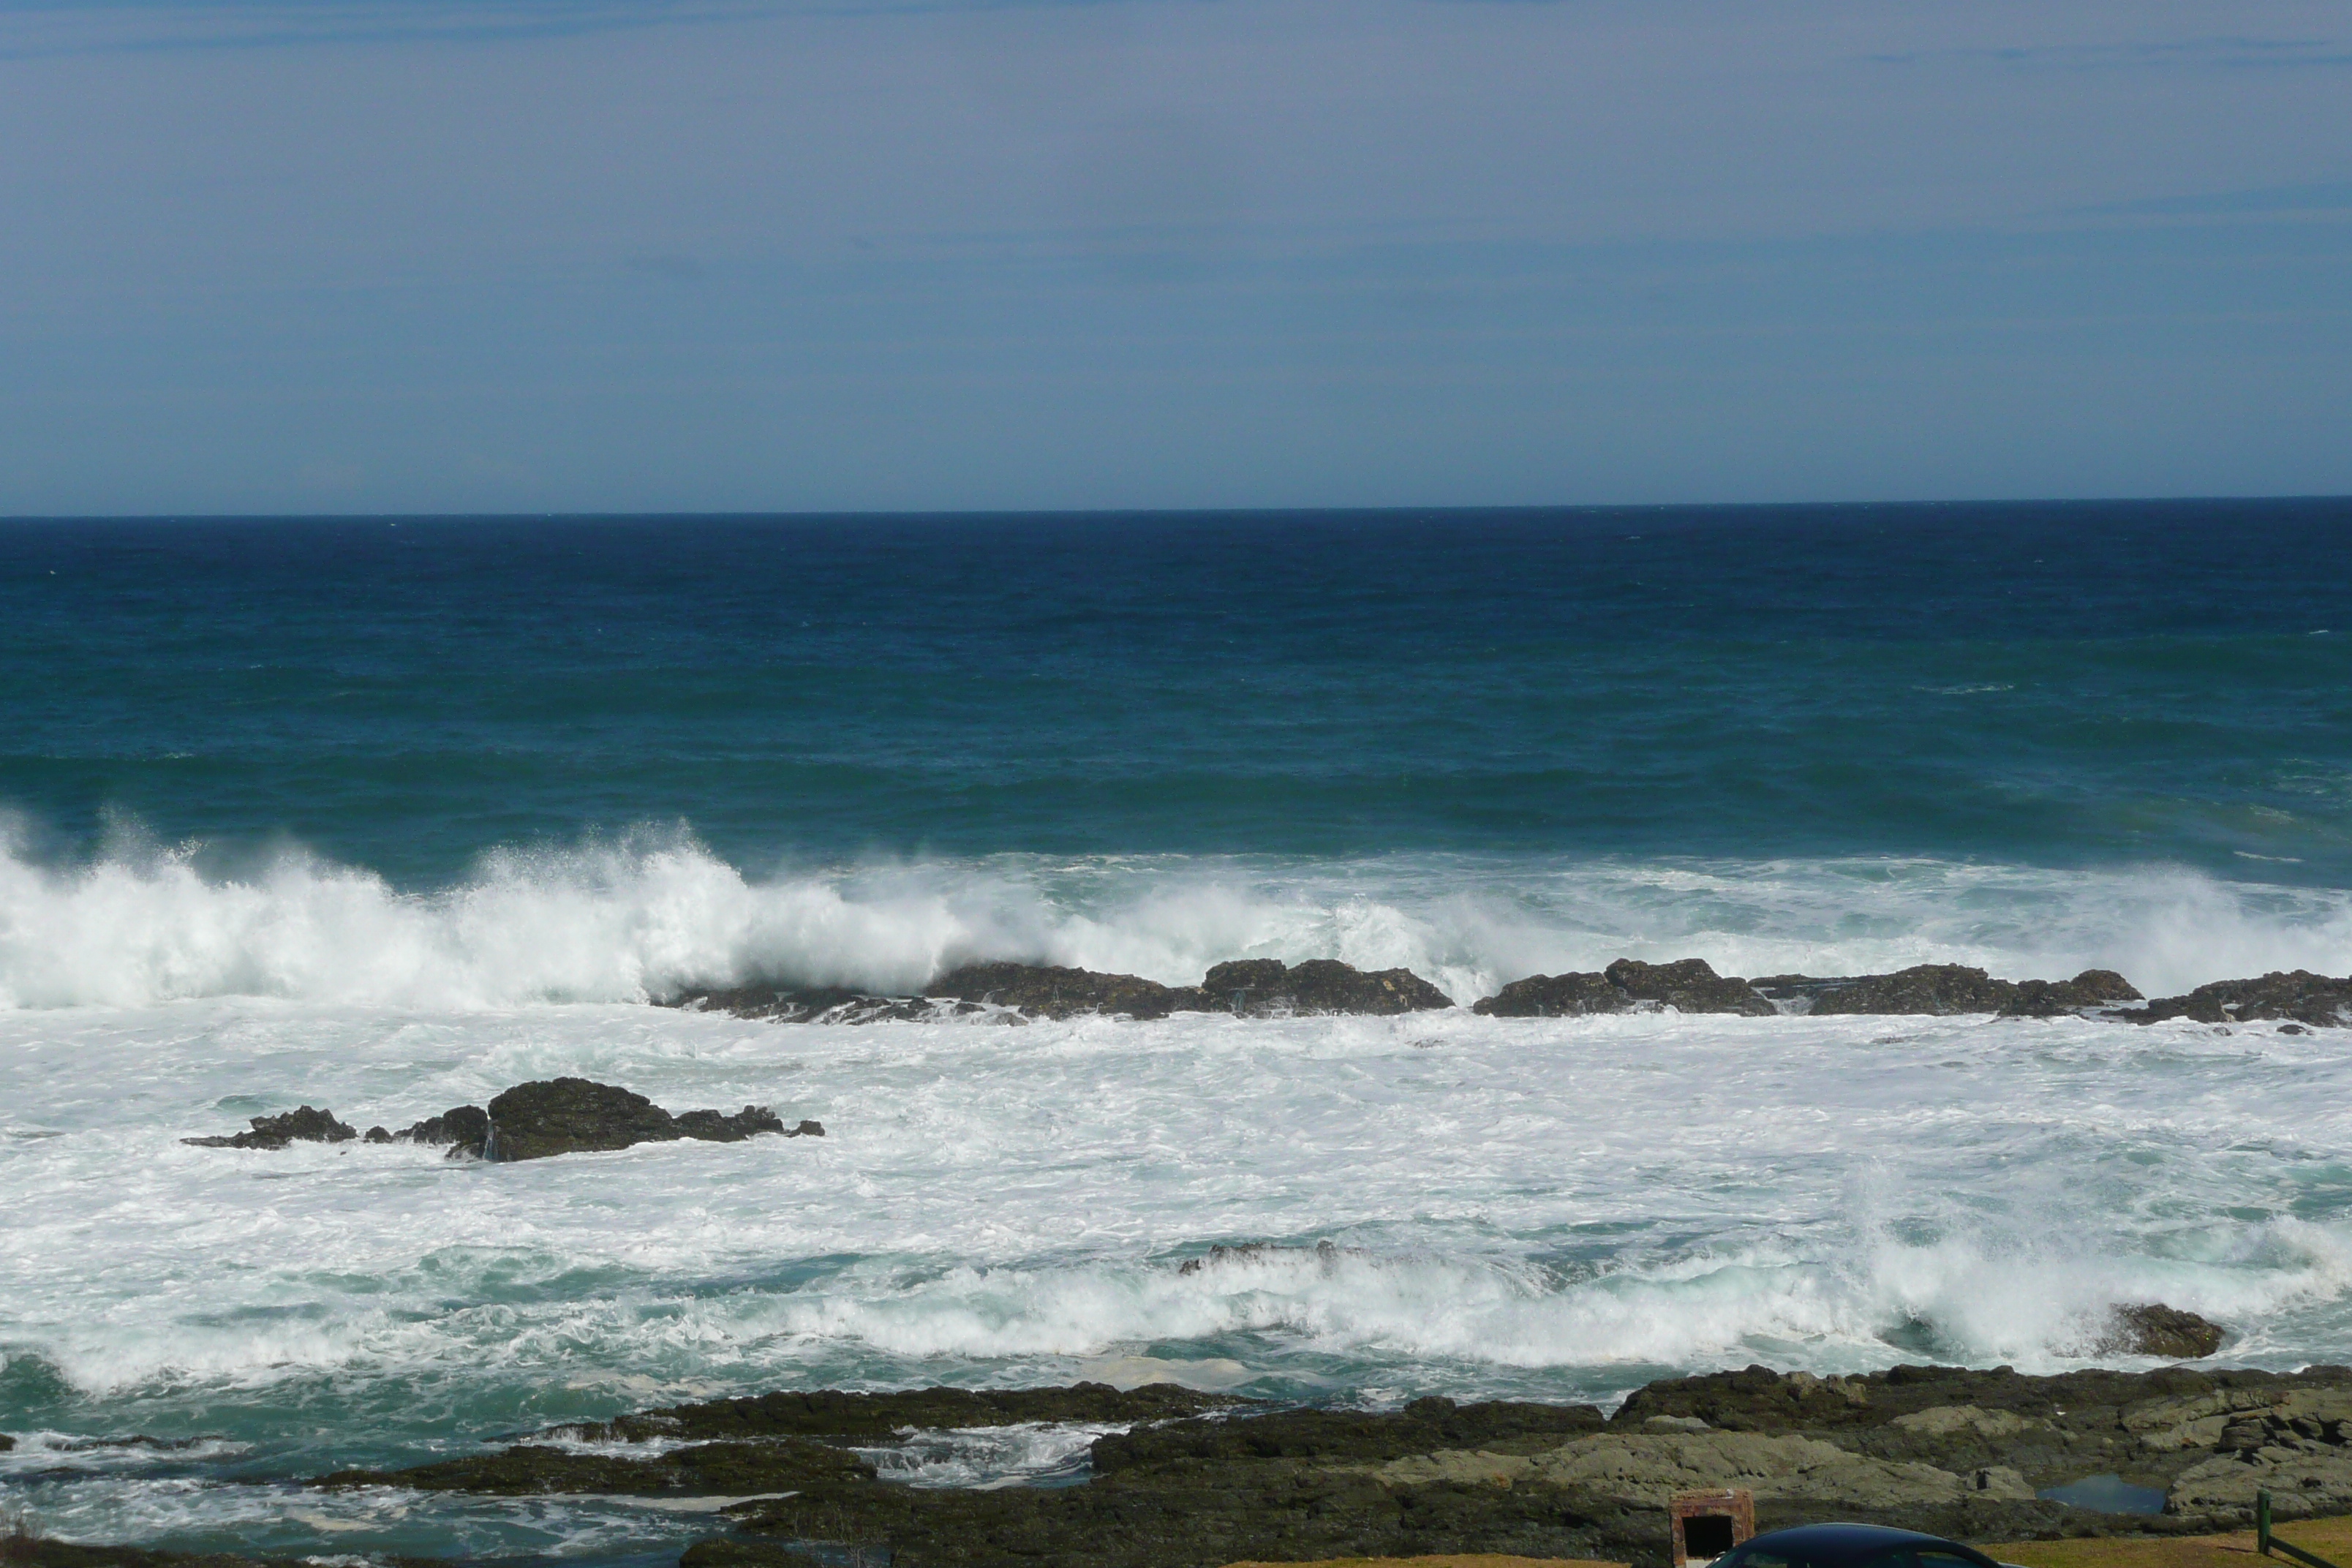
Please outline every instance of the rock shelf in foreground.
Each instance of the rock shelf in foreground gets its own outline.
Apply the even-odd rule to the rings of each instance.
[[[459,1106],[394,1132],[381,1126],[370,1127],[363,1141],[372,1143],[410,1142],[447,1148],[449,1156],[511,1162],[578,1152],[618,1151],[642,1142],[679,1141],[740,1142],[762,1133],[791,1137],[824,1135],[822,1124],[805,1120],[789,1130],[767,1107],[747,1105],[734,1114],[702,1109],[674,1115],[631,1090],[577,1078],[560,1078],[518,1085],[492,1100],[488,1107]],[[191,1137],[182,1142],[203,1147],[285,1149],[296,1142],[346,1142],[361,1136],[328,1111],[306,1106],[282,1115],[252,1119],[251,1131],[231,1136]]]
[[[1649,1384],[1607,1418],[1594,1406],[1418,1400],[1389,1413],[1286,1409],[1160,1385],[1122,1393],[1097,1384],[1022,1391],[926,1390],[884,1396],[814,1391],[668,1407],[482,1455],[394,1472],[337,1472],[313,1484],[394,1486],[515,1495],[552,1492],[720,1496],[730,1530],[689,1547],[683,1568],[803,1567],[812,1555],[852,1552],[903,1568],[960,1563],[973,1568],[1211,1568],[1237,1561],[1490,1552],[1611,1560],[1654,1568],[1664,1558],[1668,1494],[1694,1487],[1740,1486],[1756,1493],[1759,1529],[1831,1517],[1889,1523],[1981,1542],[2071,1534],[2189,1534],[2242,1526],[2258,1489],[2272,1490],[2281,1518],[2352,1512],[2352,1368],[2317,1367],[2294,1375],[2235,1370],[2084,1371],[2053,1376],[1906,1365],[1865,1375],[1826,1377],[1760,1368]],[[1126,1426],[1092,1442],[1090,1479],[1076,1487],[915,1488],[882,1479],[863,1454],[922,1431],[1038,1421]],[[2103,1475],[2163,1494],[2162,1515],[2103,1514],[2042,1499],[2041,1491]]]

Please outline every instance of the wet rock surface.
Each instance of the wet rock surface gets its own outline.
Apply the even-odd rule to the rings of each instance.
[[[1771,1016],[1779,1010],[1744,978],[1719,976],[1705,960],[1686,959],[1659,965],[1622,958],[1601,972],[1533,976],[1507,984],[1496,995],[1475,1003],[1473,1011],[1484,1016],[1510,1017],[1580,1016],[1670,1008],[1680,1013]]]
[[[577,1078],[560,1078],[518,1085],[496,1097],[488,1108],[462,1105],[394,1132],[371,1126],[364,1140],[371,1144],[406,1142],[447,1147],[449,1156],[515,1162],[574,1152],[618,1151],[642,1142],[676,1141],[740,1142],[757,1135],[824,1136],[823,1124],[806,1119],[789,1129],[768,1107],[747,1105],[733,1113],[701,1109],[675,1115],[626,1089]],[[278,1117],[253,1119],[253,1131],[230,1137],[183,1139],[198,1146],[281,1149],[299,1140],[345,1142],[359,1136],[328,1112],[307,1107]]]
[[[843,989],[752,985],[720,989],[691,988],[662,1000],[664,1005],[772,1021],[844,1024],[940,1021],[987,1015],[1008,1022],[1094,1015],[1152,1020],[1184,1012],[1222,1012],[1253,1016],[1307,1014],[1391,1015],[1454,1005],[1450,997],[1407,969],[1365,972],[1335,961],[1315,960],[1291,966],[1277,960],[1249,960],[1216,965],[1198,986],[1170,986],[1132,975],[1016,963],[968,963],[941,974],[921,995],[890,996]]]
[[[2333,978],[2299,970],[2291,972],[2272,972],[2255,979],[2222,981],[2201,986],[2185,995],[2156,999],[2143,1010],[2126,1015],[2135,1022],[2150,1023],[2175,1017],[2218,1024],[2259,1020],[2288,1020],[2307,1026],[2352,1027],[2352,978]]]
[[[1759,991],[1779,1002],[1815,1016],[1990,1014],[2008,1016],[2056,1016],[2090,1008],[2109,1007],[2140,1000],[2140,993],[2115,971],[2087,970],[2070,980],[2013,982],[1991,976],[1979,967],[1925,963],[1886,974],[1839,977],[1781,975],[1759,978],[1753,983]]]
[[[190,1137],[180,1140],[183,1143],[198,1147],[283,1150],[297,1142],[337,1142],[355,1140],[359,1135],[352,1127],[337,1120],[331,1111],[303,1105],[295,1110],[274,1116],[251,1118],[249,1131],[232,1135]]]
[[[2102,1348],[2107,1351],[2184,1360],[2210,1357],[2221,1348],[2225,1336],[2223,1329],[2199,1315],[2158,1304],[2123,1306],[2115,1310],[2113,1330]]]
[[[2056,1534],[2189,1533],[2242,1527],[2258,1489],[2272,1490],[2282,1518],[2352,1510],[2352,1368],[2322,1367],[2294,1374],[2180,1368],[2025,1377],[2011,1371],[1908,1366],[1832,1378],[1758,1369],[1650,1384],[1605,1421],[1593,1406],[1417,1401],[1390,1413],[1275,1408],[1160,1384],[1123,1393],[1099,1384],[1022,1391],[924,1390],[893,1395],[799,1392],[663,1408],[561,1433],[592,1451],[540,1442],[400,1472],[340,1472],[319,1484],[384,1484],[502,1493],[579,1491],[722,1497],[732,1529],[688,1549],[686,1568],[807,1563],[811,1551],[856,1552],[898,1565],[1114,1563],[1126,1568],[1210,1568],[1234,1561],[1468,1552],[1612,1559],[1652,1568],[1665,1558],[1669,1493],[1700,1486],[1751,1489],[1762,1529],[1832,1516],[1893,1524],[1980,1542]],[[1034,1421],[1128,1426],[1093,1441],[1091,1479],[1080,1486],[928,1489],[886,1482],[850,1447],[885,1445],[914,1429],[969,1428]],[[2095,1513],[2037,1495],[2103,1476],[2165,1496],[2163,1515]]]

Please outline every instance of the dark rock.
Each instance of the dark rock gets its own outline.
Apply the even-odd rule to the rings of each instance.
[[[1815,994],[1809,1013],[1817,1016],[1858,1015],[1938,1015],[1997,1013],[2017,996],[2017,987],[2011,983],[1992,978],[1981,968],[1950,964],[1921,964],[1885,975],[1863,976]]]
[[[952,1429],[1045,1423],[1097,1424],[1156,1422],[1247,1407],[1255,1403],[1237,1396],[1200,1392],[1171,1384],[1150,1384],[1123,1392],[1106,1384],[1084,1383],[1064,1387],[986,1392],[941,1387],[889,1394],[856,1394],[827,1390],[775,1392],[761,1395],[659,1408],[591,1426],[558,1428],[551,1433],[595,1441],[688,1440],[744,1440],[782,1437],[829,1437],[850,1441],[885,1439],[908,1428]]]
[[[789,1136],[801,1135],[797,1130],[787,1131],[781,1120],[766,1107],[746,1106],[732,1117],[713,1110],[697,1110],[679,1114],[674,1121],[677,1134],[686,1138],[716,1142],[742,1142],[762,1131]]]
[[[487,1110],[478,1106],[463,1105],[415,1123],[392,1137],[392,1141],[436,1146],[448,1146],[450,1157],[483,1157],[491,1127]]]
[[[389,1144],[395,1141],[392,1133],[381,1125],[372,1125],[363,1135],[362,1141],[369,1144]]]
[[[1506,984],[1496,994],[1474,1003],[1473,1011],[1481,1016],[1507,1017],[1564,1016],[1620,1013],[1633,1010],[1633,1000],[1601,973],[1577,972],[1560,974],[1529,976]]]
[[[1166,1018],[1171,1012],[1202,1010],[1198,989],[1168,987],[1133,975],[1099,973],[1078,969],[1011,963],[985,963],[963,965],[942,975],[928,989],[933,995],[1016,1009],[1025,1014],[1061,1019],[1082,1014],[1118,1015],[1139,1019]]]
[[[1337,961],[1313,960],[1289,966],[1277,960],[1245,960],[1221,963],[1210,969],[1197,991],[1201,1009],[1255,1016],[1324,1014],[1390,1016],[1454,1006],[1451,998],[1407,969],[1365,972]]]
[[[2224,1339],[2223,1329],[2197,1314],[2156,1303],[2118,1307],[2114,1313],[2114,1332],[2102,1348],[2114,1352],[2186,1360],[2207,1358],[2220,1351]]]
[[[2139,992],[2114,970],[2085,970],[2064,983],[2032,980],[2016,983],[2015,994],[1998,1010],[2002,1016],[2052,1017],[2095,1008],[2107,1008],[2144,999]]]
[[[1499,993],[1475,1005],[1474,1011],[1490,1016],[1568,1016],[1671,1008],[1680,1013],[1769,1016],[1779,1010],[1743,978],[1719,976],[1705,960],[1686,959],[1661,964],[1620,958],[1601,973],[1573,973],[1554,976],[1537,975],[1508,984]]]
[[[183,1143],[200,1147],[281,1150],[297,1141],[331,1142],[350,1141],[358,1138],[355,1130],[335,1119],[331,1111],[304,1105],[295,1110],[272,1117],[250,1118],[250,1131],[234,1135],[183,1138]]]
[[[803,1489],[828,1482],[873,1480],[873,1467],[840,1447],[787,1437],[771,1437],[756,1442],[716,1442],[676,1448],[647,1458],[583,1454],[541,1445],[517,1445],[497,1454],[446,1460],[394,1471],[351,1469],[320,1476],[307,1484],[316,1487],[395,1486],[416,1489],[511,1496],[558,1493],[745,1496]]]
[[[2177,1017],[2215,1024],[2280,1018],[2315,1026],[2352,1026],[2352,979],[2336,979],[2299,970],[2292,972],[2271,972],[2259,978],[2216,982],[2198,988],[2185,995],[2153,1000],[2146,1009],[2123,1015],[2137,1023],[2148,1023]]]
[[[806,1136],[822,1137],[825,1136],[825,1130],[822,1123],[816,1121],[803,1119],[786,1136]]]
[[[1506,1403],[1458,1405],[1449,1398],[1433,1397],[1413,1401],[1402,1411],[1381,1414],[1324,1410],[1289,1410],[1238,1420],[1178,1422],[1102,1437],[1092,1446],[1094,1469],[1097,1477],[1141,1468],[1163,1468],[1193,1462],[1237,1459],[1304,1458],[1360,1463],[1391,1459],[1444,1449],[1474,1449],[1493,1453],[1536,1453],[1604,1429],[1604,1420],[1596,1406]]]
[[[0,1453],[7,1452],[13,1449],[16,1446],[14,1437],[5,1433],[0,1433]]]
[[[503,1162],[517,1162],[572,1152],[617,1151],[647,1142],[675,1141],[681,1136],[672,1115],[643,1096],[620,1088],[577,1078],[567,1077],[517,1085],[493,1099],[488,1109],[489,1131],[486,1157]]]

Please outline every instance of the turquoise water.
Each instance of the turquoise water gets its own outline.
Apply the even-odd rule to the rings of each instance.
[[[602,1563],[664,1561],[709,1521],[597,1498],[496,1502],[301,1491],[302,1475],[460,1453],[564,1419],[771,1387],[1172,1380],[1288,1399],[1379,1405],[1420,1394],[1606,1400],[1665,1373],[1755,1362],[1833,1372],[1929,1357],[2047,1371],[2093,1361],[2111,1307],[2155,1299],[2214,1316],[2249,1364],[2352,1361],[2352,1070],[2334,1033],[1969,1019],[1223,1019],[807,1029],[646,1007],[673,986],[763,978],[909,988],[969,957],[1033,958],[1185,982],[1234,956],[1410,965],[1465,1004],[1524,973],[1697,954],[1727,973],[1848,973],[1952,960],[2019,978],[2116,966],[2153,994],[2279,966],[2352,971],[2351,502],[2313,501],[1672,511],[1070,518],[26,522],[0,534],[0,1491],[68,1538],[341,1555],[399,1552]],[[830,1134],[480,1167],[404,1148],[186,1149],[177,1140],[305,1102],[390,1126],[565,1071],[627,1084],[675,1109],[765,1102]],[[1088,1432],[929,1436],[884,1461],[916,1482],[1071,1479]],[[1182,1273],[1216,1244],[1256,1241],[1278,1251]]]

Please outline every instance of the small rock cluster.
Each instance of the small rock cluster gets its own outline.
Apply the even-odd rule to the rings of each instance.
[[[646,1142],[676,1141],[740,1142],[763,1132],[789,1137],[824,1135],[821,1123],[804,1120],[790,1130],[766,1107],[747,1105],[735,1113],[702,1109],[674,1115],[643,1096],[615,1086],[569,1077],[520,1084],[494,1098],[487,1108],[464,1104],[394,1132],[375,1125],[363,1135],[368,1143],[404,1142],[446,1147],[449,1157],[512,1162],[577,1152],[615,1151]],[[362,1136],[329,1110],[304,1106],[292,1112],[252,1119],[250,1131],[232,1135],[184,1138],[182,1142],[202,1147],[282,1150],[296,1142],[347,1142]]]

